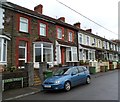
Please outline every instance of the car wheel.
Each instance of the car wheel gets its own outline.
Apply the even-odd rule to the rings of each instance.
[[[70,82],[65,82],[65,83],[64,87],[65,91],[69,91],[71,89],[71,85]]]
[[[86,83],[89,84],[90,84],[91,80],[90,77],[87,77],[86,79]]]

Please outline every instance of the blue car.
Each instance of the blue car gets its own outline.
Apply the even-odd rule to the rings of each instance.
[[[52,77],[46,79],[42,84],[43,90],[54,90],[65,89],[63,90],[68,91],[72,88],[71,87],[84,83],[88,84],[92,81],[90,80],[91,78],[89,72],[89,71],[86,67],[82,66],[73,66],[71,67],[65,67],[57,69],[54,73]]]

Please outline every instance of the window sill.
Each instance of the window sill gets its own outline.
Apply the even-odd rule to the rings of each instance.
[[[30,34],[29,32],[19,31],[19,33]]]
[[[38,35],[42,37],[48,37],[45,35]]]
[[[7,62],[0,62],[0,65],[7,65]]]
[[[78,61],[66,61],[67,63],[72,62],[80,62]]]

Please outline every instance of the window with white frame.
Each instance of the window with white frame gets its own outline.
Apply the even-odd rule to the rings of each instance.
[[[53,45],[52,44],[44,43],[35,43],[34,48],[35,51],[34,56],[35,62],[52,62],[53,58]]]
[[[46,36],[46,24],[40,23],[40,35],[42,36]]]
[[[20,31],[28,33],[28,19],[23,17],[20,17],[20,30],[19,28]]]
[[[89,45],[89,37],[87,35],[87,45]]]
[[[66,51],[66,61],[72,61],[72,57],[71,48],[67,48]]]
[[[117,54],[114,54],[113,57],[114,57],[113,60],[116,61],[117,61]]]
[[[82,44],[82,34],[79,34],[79,43]]]
[[[92,60],[92,54],[93,53],[89,52],[89,59]]]
[[[103,43],[103,48],[106,49],[106,44],[104,40]]]
[[[107,42],[107,49],[109,50],[110,49],[109,46],[109,42]]]
[[[108,42],[106,42],[106,49],[108,49]]]
[[[76,47],[72,47],[70,48],[66,48],[66,61],[74,61],[72,62],[78,61],[77,58],[77,48]]]
[[[25,41],[20,41],[19,44],[19,58],[18,59],[19,63],[19,67],[22,67],[20,68],[24,67],[24,66],[27,61],[27,42]]]
[[[49,44],[43,44],[43,62],[52,62],[51,58],[52,60],[52,46]]]
[[[89,58],[90,60],[94,60],[94,55],[95,57],[94,52],[95,51],[90,50],[89,53]]]
[[[98,43],[100,45],[98,46],[100,49],[101,45],[101,41],[100,39]]]
[[[75,47],[70,48],[72,49],[72,57],[73,61],[77,61],[77,48]]]
[[[110,43],[110,50],[112,50],[112,43]]]
[[[2,38],[0,38],[0,62],[5,64],[7,61],[7,40]]]
[[[57,35],[58,39],[62,39],[62,29],[61,28],[57,28]]]
[[[95,46],[96,46],[96,40],[95,37],[92,45]]]
[[[109,59],[110,61],[114,59],[113,58],[112,54],[109,54]]]
[[[72,42],[73,40],[73,34],[74,33],[70,32],[68,34],[69,41]]]

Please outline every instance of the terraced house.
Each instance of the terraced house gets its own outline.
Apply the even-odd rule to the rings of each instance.
[[[86,30],[80,30],[78,35],[79,51],[79,60],[98,60],[96,61],[103,60],[117,61],[119,60],[118,56],[119,58],[118,54],[119,50],[118,48],[119,48],[118,44],[114,42],[101,37],[92,33],[92,29],[88,29]]]
[[[117,63],[115,62],[118,62],[120,58],[119,53],[120,55],[120,51],[119,49],[120,47],[118,43],[108,40],[92,33],[92,29],[90,29],[84,30],[80,29],[78,35],[78,47],[79,57],[79,61],[82,63],[80,64],[85,63],[89,63],[89,66],[91,62],[92,63],[91,65],[95,67],[97,72],[100,72],[100,67],[105,66],[109,67],[108,68],[108,69],[112,69],[111,63],[112,64],[114,65],[114,68],[117,68]]]
[[[80,28],[80,24],[79,22],[74,24],[74,25],[67,24],[65,21],[65,17],[61,17],[58,19],[52,18],[43,14],[43,7],[41,4],[35,7],[34,6],[34,10],[30,10],[26,8],[20,6],[9,2],[2,2],[0,8],[0,49],[0,64],[15,66],[19,68],[23,68],[25,63],[32,62],[34,63],[34,67],[37,68],[39,67],[39,62],[46,62],[51,66],[62,64],[63,65],[80,65],[79,61],[83,60],[83,62],[88,61],[95,60],[99,62],[101,60],[118,61],[119,59],[118,55],[120,53],[118,44],[116,42],[110,41],[97,35],[93,34],[91,29],[83,30]]]
[[[15,66],[19,68],[23,68],[25,63],[29,62],[33,62],[34,63],[34,67],[37,68],[39,67],[39,62],[46,62],[51,66],[60,64],[64,65],[69,64],[74,64],[78,61],[77,52],[77,36],[78,28],[69,24],[65,23],[65,18],[63,17],[58,18],[60,19],[56,19],[43,15],[42,13],[43,9],[42,5],[35,6],[34,11],[28,9],[9,2],[2,2],[2,4],[0,10],[0,14],[2,15],[0,19],[1,23],[0,27],[1,31],[0,38],[0,45],[2,48],[0,51],[0,64],[10,65]]]

